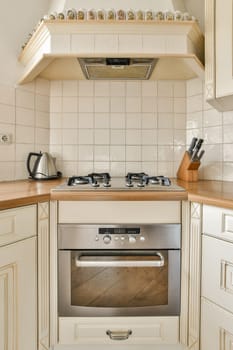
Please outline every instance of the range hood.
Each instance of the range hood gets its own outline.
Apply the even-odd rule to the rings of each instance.
[[[27,83],[38,77],[50,80],[121,79],[155,80],[190,79],[196,77],[204,78],[204,37],[196,21],[123,21],[103,21],[43,20],[34,32],[31,38],[19,56],[19,60],[24,66],[19,80],[19,84]]]
[[[156,63],[158,59],[152,58],[125,58],[115,57],[103,58],[79,58],[78,60],[85,77],[89,80],[120,80],[124,79],[129,80],[145,80],[149,79],[152,73]]]

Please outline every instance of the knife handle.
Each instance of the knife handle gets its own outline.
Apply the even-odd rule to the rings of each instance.
[[[189,147],[188,150],[189,154],[192,155],[192,153],[198,139],[195,137],[193,137]]]

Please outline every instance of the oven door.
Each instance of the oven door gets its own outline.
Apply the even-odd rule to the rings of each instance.
[[[180,311],[180,250],[176,250],[139,250],[135,251],[131,250],[124,251],[112,250],[113,251],[99,250],[95,251],[59,250],[58,283],[59,316],[163,316],[179,315]]]

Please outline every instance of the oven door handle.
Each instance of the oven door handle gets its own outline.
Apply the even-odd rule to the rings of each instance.
[[[76,258],[76,266],[79,267],[160,267],[164,266],[164,256],[159,252],[155,252],[153,256],[157,256],[161,259],[157,260],[107,260],[103,260],[103,258],[100,259],[102,260],[98,260],[98,258],[95,254],[95,256],[88,255],[88,258],[95,258],[92,260],[83,260],[84,255],[78,256]],[[108,257],[116,257],[115,255],[113,256],[108,255]]]

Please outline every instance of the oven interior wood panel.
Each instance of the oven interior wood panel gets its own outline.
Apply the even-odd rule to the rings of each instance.
[[[164,266],[156,268],[150,267],[101,267],[80,268],[75,266],[75,253],[72,253],[71,262],[72,267],[71,278],[71,304],[81,306],[104,307],[139,307],[159,305],[168,305],[168,253],[164,250],[162,253],[165,259]],[[139,257],[126,256],[114,258],[116,259],[126,259],[135,260]],[[141,256],[140,259],[148,260],[153,258],[146,256]]]

